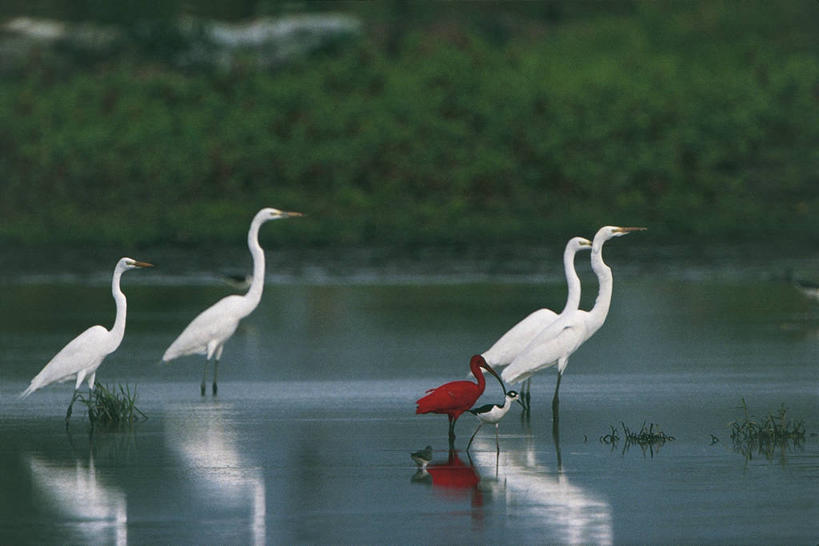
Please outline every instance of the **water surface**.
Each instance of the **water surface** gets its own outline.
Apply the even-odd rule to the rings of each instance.
[[[496,457],[493,429],[484,426],[468,454],[463,449],[477,422],[467,414],[457,424],[456,453],[447,452],[445,416],[414,414],[414,401],[428,388],[466,376],[468,360],[539,303],[560,308],[566,291],[561,282],[510,282],[353,284],[280,282],[267,285],[262,303],[226,346],[220,371],[219,397],[199,397],[202,359],[191,357],[160,366],[161,353],[193,316],[232,289],[214,282],[169,282],[134,271],[124,278],[130,313],[124,342],[100,367],[98,381],[138,385],[138,404],[150,417],[128,432],[89,434],[86,415],[76,409],[69,434],[62,425],[72,386],[55,384],[22,401],[15,396],[64,343],[92,324],[113,322],[113,305],[104,275],[93,282],[48,278],[6,281],[0,308],[0,481],[0,542],[191,543],[275,543],[294,542],[417,543],[816,542],[819,505],[819,430],[819,307],[782,282],[756,279],[646,278],[637,270],[616,277],[612,309],[605,326],[572,357],[561,387],[560,437],[552,436],[549,404],[556,375],[550,370],[535,377],[533,418],[524,423],[515,409],[501,424],[500,457]],[[760,416],[786,405],[790,416],[804,419],[809,435],[803,443],[748,457],[732,449],[727,423],[742,417],[741,398]],[[676,439],[654,450],[600,444],[599,437],[622,421],[632,428],[654,422]],[[408,455],[430,444],[435,454],[426,472],[419,470]],[[585,271],[583,307],[591,307],[597,288]],[[482,402],[501,401],[500,387],[490,382]]]

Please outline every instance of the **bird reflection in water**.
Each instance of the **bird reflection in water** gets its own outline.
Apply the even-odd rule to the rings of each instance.
[[[239,444],[238,434],[229,417],[231,412],[230,405],[216,403],[195,408],[195,412],[184,418],[169,420],[166,432],[170,444],[186,468],[190,469],[195,477],[193,484],[205,494],[197,497],[203,499],[219,498],[218,509],[249,506],[250,511],[249,524],[253,544],[266,544],[266,489],[262,468],[251,465]],[[211,509],[213,505],[202,505],[201,510]]]
[[[90,448],[87,463],[84,457],[76,457],[73,463],[52,461],[41,455],[27,454],[27,461],[36,489],[41,490],[61,516],[61,520],[70,522],[83,536],[82,542],[92,544],[112,544],[123,545],[127,544],[127,502],[125,493],[117,486],[109,483],[97,474],[93,452]]]
[[[508,510],[515,513],[517,517],[529,517],[533,521],[543,522],[544,541],[560,543],[580,543],[611,544],[613,540],[613,527],[610,503],[587,489],[572,483],[563,468],[559,436],[555,429],[553,437],[557,467],[551,468],[540,461],[535,442],[536,436],[530,435],[525,436],[525,445],[518,449],[506,449],[498,455],[489,439],[477,437],[472,452],[476,464],[479,468],[491,465],[500,470],[493,480],[482,480],[481,488],[491,489],[495,498],[504,499]]]
[[[419,454],[423,457],[431,454],[431,449],[428,445],[429,452],[422,450],[411,454],[411,458],[420,466],[410,480],[414,483],[424,483],[432,486],[436,492],[441,493],[445,496],[457,499],[469,497],[471,507],[482,507],[484,503],[482,490],[479,486],[481,479],[474,466],[471,458],[467,452],[467,462],[463,461],[456,450],[448,450],[446,460],[433,461],[429,460],[425,463],[423,458],[419,459]],[[481,514],[473,513],[473,517],[481,518]]]

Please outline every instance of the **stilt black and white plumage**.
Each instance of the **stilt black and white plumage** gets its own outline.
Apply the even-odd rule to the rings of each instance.
[[[467,451],[471,447],[471,443],[484,423],[495,424],[496,432],[496,449],[499,453],[499,448],[498,431],[499,423],[511,408],[512,402],[516,401],[522,405],[522,403],[516,391],[508,391],[505,395],[505,399],[503,404],[488,404],[468,411],[476,416],[480,421],[467,446]]]

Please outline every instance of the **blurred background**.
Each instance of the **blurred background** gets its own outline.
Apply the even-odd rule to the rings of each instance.
[[[750,243],[800,253],[819,242],[819,5],[815,2],[608,1],[474,2],[314,2],[174,0],[6,0],[0,16],[0,247],[7,253],[90,245],[127,249],[106,254],[105,265],[129,249],[233,246],[246,257],[243,241],[250,218],[262,205],[307,212],[310,219],[280,223],[263,233],[263,244],[285,249],[428,248],[484,249],[525,245],[561,246],[573,234],[591,235],[602,224],[649,225],[643,242],[685,245]]]

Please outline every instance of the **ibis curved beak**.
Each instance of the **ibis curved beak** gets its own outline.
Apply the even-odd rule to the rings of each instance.
[[[497,373],[489,364],[484,361],[480,366],[484,368],[498,380],[501,386],[504,393],[506,393],[505,385],[504,384],[501,378]]]

